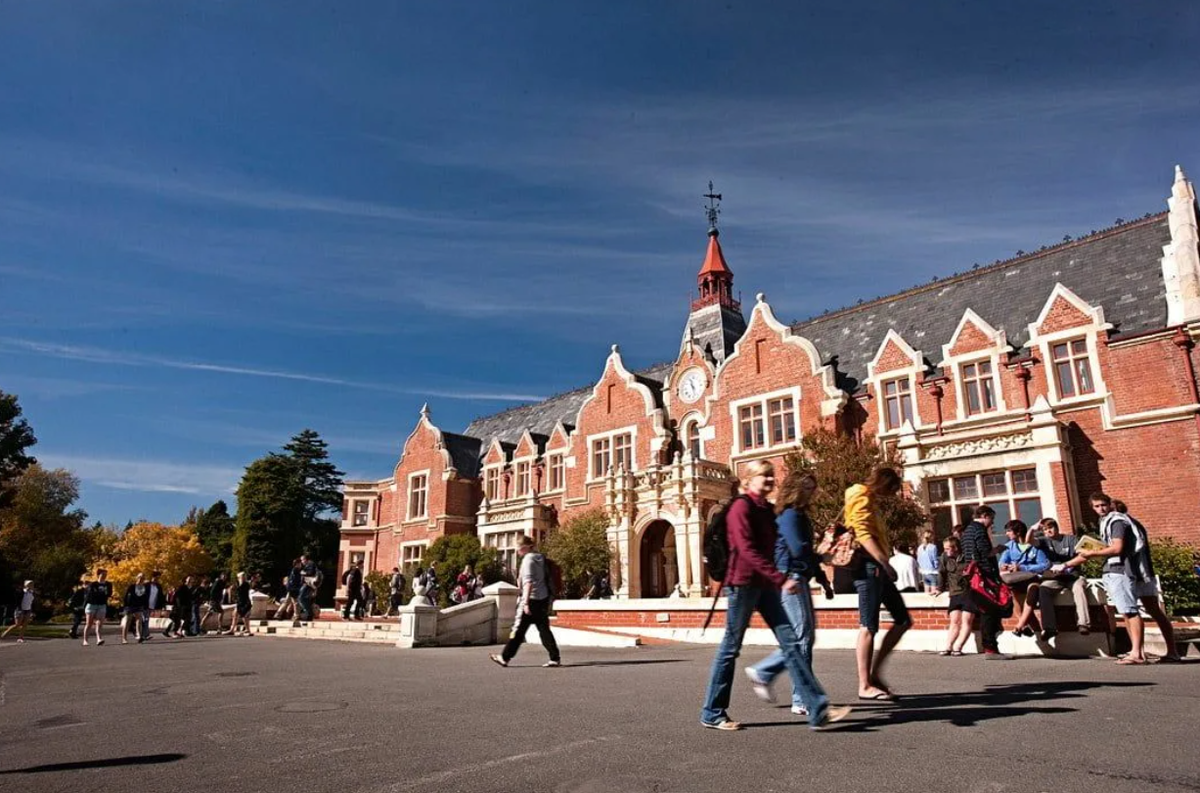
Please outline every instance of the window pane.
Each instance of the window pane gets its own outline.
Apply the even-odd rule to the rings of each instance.
[[[906,394],[901,397],[901,407],[904,419],[905,420],[911,423],[915,423],[913,419],[913,409],[911,395]]]
[[[1072,353],[1076,356],[1086,355],[1087,349],[1086,340],[1077,340],[1072,342]]]
[[[999,502],[988,502],[988,506],[992,507],[996,512],[995,520],[991,532],[992,539],[994,544],[1004,544],[1007,540],[1004,530],[1004,526],[1012,519],[1009,503],[1006,501]]]
[[[901,423],[898,399],[893,397],[886,400],[887,424],[889,429],[895,429],[899,427]]]
[[[1002,496],[1007,494],[1007,486],[1004,472],[997,472],[982,475],[982,479],[983,493],[985,497],[992,496]]]
[[[996,405],[994,390],[994,383],[990,375],[984,378],[980,384],[982,391],[982,406],[984,411],[990,411],[995,409]]]
[[[1075,395],[1075,389],[1072,374],[1071,366],[1069,362],[1064,362],[1055,364],[1056,377],[1059,387],[1060,397],[1069,397]]]
[[[935,535],[939,540],[949,536],[953,523],[952,511],[950,507],[939,507],[931,510],[931,516]]]
[[[971,476],[967,477],[957,477],[953,480],[955,497],[957,499],[977,499],[979,495],[976,477]]]
[[[891,396],[896,394],[898,381],[892,380],[884,383],[884,394],[887,396]]]
[[[1063,360],[1068,357],[1068,348],[1067,344],[1063,343],[1061,344],[1056,344],[1052,346],[1052,358],[1056,361]]]
[[[973,520],[974,505],[960,505],[957,507],[958,523],[964,527]]]
[[[1075,361],[1076,372],[1078,377],[1079,392],[1082,394],[1087,393],[1092,393],[1094,389],[1091,376],[1089,362],[1087,358],[1083,358]]]
[[[1022,499],[1016,501],[1017,512],[1018,518],[1028,526],[1033,526],[1042,518],[1040,499]]]
[[[980,404],[979,385],[979,381],[971,381],[966,385],[967,405],[967,413],[972,414],[980,412],[981,408]]]
[[[1038,487],[1035,469],[1021,469],[1012,472],[1013,482],[1013,491],[1016,493],[1023,493],[1036,492]]]
[[[990,375],[992,370],[990,361],[983,361],[978,364],[979,370],[980,375]]]
[[[943,479],[937,480],[928,480],[927,485],[928,499],[931,504],[936,504],[950,501],[950,495],[949,480]]]

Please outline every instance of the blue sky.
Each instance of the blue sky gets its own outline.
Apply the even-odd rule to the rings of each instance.
[[[798,318],[873,297],[1163,208],[1175,163],[1200,173],[1200,3],[974,3],[459,3],[47,3],[13,0],[0,11],[0,389],[17,393],[41,442],[34,450],[45,463],[73,468],[84,481],[82,505],[95,519],[178,521],[190,506],[229,496],[246,464],[309,425],[329,439],[335,461],[353,477],[386,477],[425,400],[442,428],[461,431],[473,416],[593,382],[613,341],[636,367],[674,356],[705,243],[701,194],[710,178],[724,196],[722,240],[740,291],[765,291],[781,319]]]

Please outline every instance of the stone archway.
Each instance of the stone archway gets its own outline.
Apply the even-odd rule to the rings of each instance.
[[[639,547],[640,576],[639,585],[639,596],[645,598],[669,597],[679,580],[674,527],[669,521],[660,519],[652,522],[642,531]]]

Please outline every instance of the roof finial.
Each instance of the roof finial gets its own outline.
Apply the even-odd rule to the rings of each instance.
[[[1186,176],[1180,164],[1175,165],[1175,181],[1177,182],[1186,181]]]
[[[708,233],[714,237],[719,234],[717,226],[720,209],[717,202],[722,201],[722,195],[713,192],[714,188],[713,182],[710,180],[708,184],[708,192],[702,196],[709,200],[706,211],[709,227]]]
[[[420,417],[427,420],[430,414],[428,403],[426,401],[423,405],[420,411]]]

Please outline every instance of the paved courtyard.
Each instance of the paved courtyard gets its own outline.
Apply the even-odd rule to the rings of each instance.
[[[662,647],[618,651],[568,648],[563,669],[541,669],[541,645],[528,645],[509,670],[495,667],[478,647],[403,651],[387,647],[257,637],[250,639],[206,639],[85,649],[63,639],[0,647],[0,791],[141,791],[398,793],[404,791],[702,792],[707,791],[1089,791],[1200,790],[1200,663],[1123,669],[1101,660],[989,662],[901,653],[890,672],[893,685],[907,696],[897,704],[861,703],[847,722],[815,735],[781,708],[755,701],[739,671],[731,713],[749,725],[741,734],[700,729],[698,711],[712,648]],[[852,655],[843,651],[817,651],[818,672],[837,701],[854,695]],[[742,660],[762,657],[762,649],[751,649]]]

